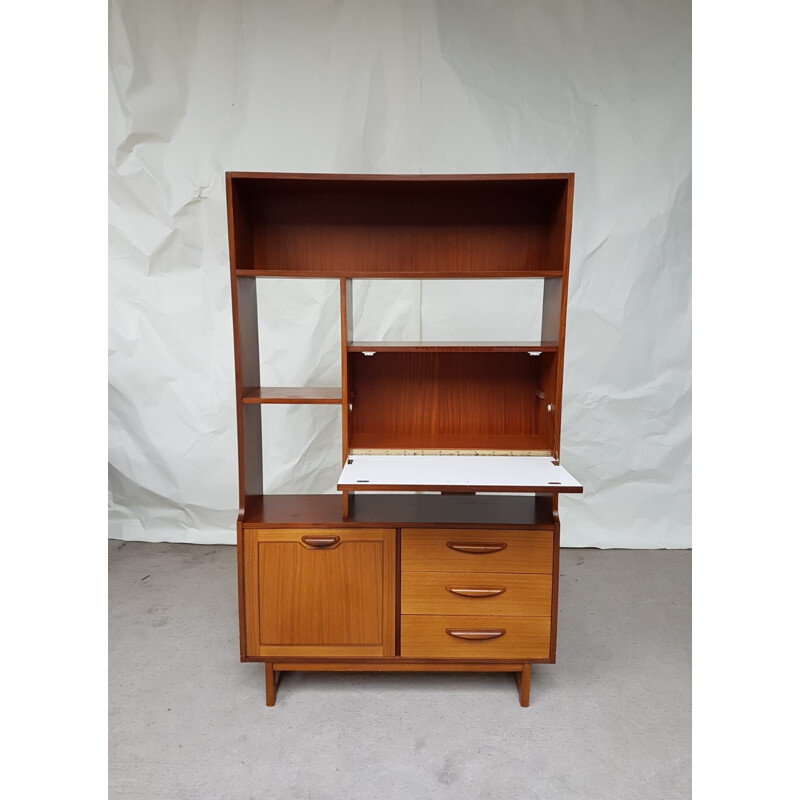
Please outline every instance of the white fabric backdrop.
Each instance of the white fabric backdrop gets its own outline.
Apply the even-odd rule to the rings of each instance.
[[[685,547],[690,543],[690,0],[362,0],[271,2],[255,0],[112,0],[110,18],[110,536],[124,539],[233,543],[237,503],[235,401],[224,184],[225,170],[370,173],[576,172],[576,182],[562,433],[562,462],[585,486],[585,494],[561,499],[564,545],[611,547]],[[508,338],[535,336],[538,282],[356,282],[357,337]],[[260,281],[263,384],[338,385],[338,294],[333,281]],[[266,490],[286,492],[334,492],[340,457],[339,411],[334,407],[290,406],[265,409]]]

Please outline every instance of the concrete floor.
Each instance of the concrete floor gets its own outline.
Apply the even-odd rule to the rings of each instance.
[[[285,675],[275,708],[265,708],[263,666],[239,663],[235,551],[234,547],[110,542],[110,798],[200,800],[267,798],[282,800],[420,800],[428,798],[527,800],[669,800],[690,797],[690,552],[562,550],[558,664],[533,666],[530,709],[521,709],[512,676],[483,674],[370,674],[294,673]]]

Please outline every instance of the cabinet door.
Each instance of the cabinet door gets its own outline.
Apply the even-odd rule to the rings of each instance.
[[[395,530],[371,529],[262,529],[245,531],[245,580],[247,651],[250,656],[299,656],[340,657],[393,656],[395,649]]]

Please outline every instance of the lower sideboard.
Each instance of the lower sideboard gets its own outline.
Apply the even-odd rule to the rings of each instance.
[[[528,705],[531,664],[555,662],[558,568],[558,528],[451,527],[364,527],[345,524],[327,527],[240,527],[240,571],[243,661],[265,661],[268,705],[274,705],[280,673],[288,671],[475,671],[512,672],[517,680],[522,706]]]

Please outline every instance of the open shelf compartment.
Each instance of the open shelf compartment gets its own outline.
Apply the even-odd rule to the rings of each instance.
[[[464,528],[492,525],[503,527],[551,527],[554,523],[552,495],[479,495],[395,494],[366,493],[352,496],[348,524],[356,526],[425,527],[433,525]],[[342,523],[342,502],[339,494],[271,494],[247,496],[243,521],[245,527],[258,528],[268,526],[314,528],[328,528]]]
[[[532,357],[526,350],[490,352],[481,348],[475,351],[393,350],[377,351],[371,357],[361,352],[348,352],[348,401],[350,405],[348,450],[440,450],[553,452],[553,420],[547,409],[555,396],[557,353],[547,352]]]
[[[571,202],[571,174],[484,176],[324,176],[308,174],[274,174],[228,173],[234,266],[237,275],[317,277],[532,277],[559,276],[564,268]]]

